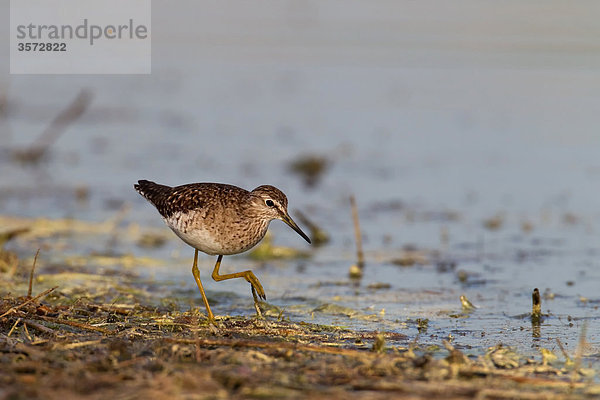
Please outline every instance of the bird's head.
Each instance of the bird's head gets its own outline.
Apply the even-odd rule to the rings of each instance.
[[[286,195],[274,186],[267,185],[263,185],[254,189],[251,193],[254,199],[253,204],[256,210],[262,217],[269,220],[278,219],[286,223],[309,243],[311,243],[310,239],[299,227],[290,216],[287,209],[288,203]]]

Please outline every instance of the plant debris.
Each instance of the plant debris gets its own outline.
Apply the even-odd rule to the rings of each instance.
[[[45,292],[30,299],[5,295],[0,301],[0,384],[4,398],[50,398],[62,396],[84,398],[168,398],[172,397],[217,398],[237,397],[294,398],[311,398],[318,396],[341,399],[369,393],[370,398],[382,399],[390,396],[411,394],[413,398],[428,398],[441,395],[458,399],[496,397],[538,398],[561,393],[575,399],[600,394],[600,386],[591,382],[579,372],[573,380],[570,366],[547,355],[539,362],[531,360],[526,363],[507,346],[491,348],[485,356],[473,360],[446,341],[443,345],[450,354],[441,360],[426,351],[389,345],[386,332],[356,332],[313,324],[237,317],[220,317],[221,328],[216,335],[212,334],[205,318],[194,311],[176,312],[139,305],[107,305],[88,302],[67,306],[43,299]]]

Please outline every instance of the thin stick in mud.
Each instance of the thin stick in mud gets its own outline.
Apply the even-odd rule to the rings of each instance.
[[[32,290],[33,279],[35,270],[35,268],[39,254],[40,250],[39,248],[36,252],[33,262],[32,267],[30,272],[29,283],[27,298],[31,298]]]
[[[532,321],[536,320],[539,321],[542,315],[541,310],[541,297],[538,288],[535,288],[532,293],[532,310],[531,317]]]
[[[535,288],[532,293],[532,310],[531,314],[532,334],[532,338],[541,338],[541,323],[542,319],[541,306],[541,299],[540,294],[538,288]]]
[[[350,197],[350,202],[352,210],[352,214],[354,225],[354,230],[357,249],[357,265],[361,271],[364,267],[364,255],[362,247],[362,238],[361,233],[358,212],[355,198],[352,194]]]

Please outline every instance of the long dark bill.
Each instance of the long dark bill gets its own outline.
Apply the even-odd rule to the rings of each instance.
[[[311,242],[310,238],[306,235],[292,219],[289,215],[283,215],[282,220],[288,225],[302,237],[310,244]]]

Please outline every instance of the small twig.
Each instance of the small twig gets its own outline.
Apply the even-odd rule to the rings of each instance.
[[[29,333],[28,329],[26,324],[23,324],[23,330],[29,341],[32,342],[33,340],[33,339]]]
[[[112,304],[104,305],[106,304],[102,304],[100,305],[96,305],[97,307],[103,311],[105,311],[111,313],[122,315],[127,315],[131,314],[131,313],[135,307],[135,305],[122,304]]]
[[[66,344],[59,347],[62,350],[69,350],[87,346],[94,345],[99,345],[101,342],[101,340],[92,340],[90,341],[78,342]]]
[[[19,305],[11,308],[3,314],[0,317],[1,318],[5,317],[7,315],[15,312],[21,308],[43,297],[44,297],[56,289],[59,286],[55,286],[55,287],[49,289],[43,292],[32,298],[31,298]]]
[[[535,288],[532,293],[532,312],[530,317],[532,326],[532,338],[541,338],[541,324],[542,320],[541,303],[541,299],[540,294],[538,288]]]
[[[19,323],[20,321],[21,323],[22,318],[19,317],[16,322],[15,322],[10,330],[7,335],[7,337],[10,337],[13,332],[16,328]]]
[[[531,315],[532,321],[535,320],[539,321],[541,317],[541,299],[540,294],[538,288],[533,289],[532,298],[532,313]]]
[[[355,199],[353,195],[350,197],[350,201],[352,210],[352,214],[354,225],[355,236],[357,249],[357,263],[358,267],[362,270],[364,266],[364,256],[362,246],[362,239],[360,227],[359,220],[358,212]]]
[[[173,343],[192,344],[198,346],[226,346],[234,348],[240,347],[245,348],[281,349],[288,349],[298,351],[305,351],[329,354],[335,354],[362,358],[365,357],[377,357],[375,353],[337,347],[326,347],[320,346],[286,342],[265,342],[253,340],[210,339],[191,339],[165,338],[165,342]]]
[[[53,322],[58,324],[67,325],[82,329],[99,332],[109,335],[114,334],[114,332],[110,330],[103,328],[98,327],[87,324],[74,321],[67,320],[46,316],[37,316],[41,319],[49,322]]]
[[[56,332],[50,328],[47,327],[32,320],[26,319],[24,319],[23,322],[24,324],[28,325],[33,328],[45,333],[55,336]]]
[[[29,282],[29,286],[28,291],[27,298],[31,298],[34,273],[36,265],[36,264],[40,250],[41,249],[38,249],[35,255],[30,273]]]

